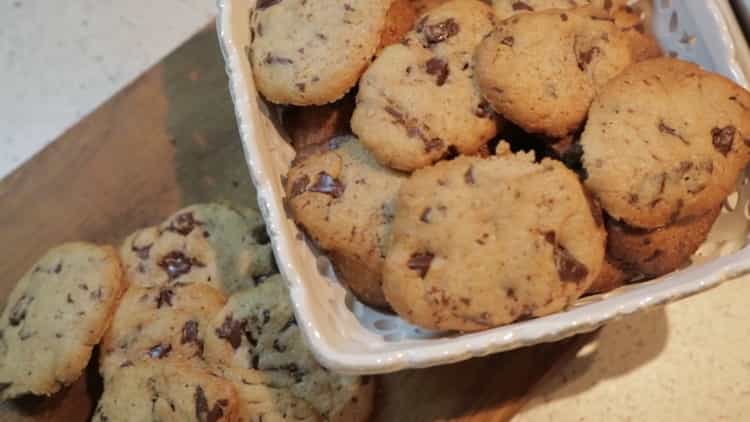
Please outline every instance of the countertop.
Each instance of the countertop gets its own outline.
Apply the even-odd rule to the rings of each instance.
[[[595,341],[548,376],[533,391],[534,398],[514,420],[518,422],[555,421],[750,421],[750,340],[750,277],[744,277],[702,294],[650,312],[626,318],[606,326]],[[1,0],[0,5],[0,67],[3,77],[0,83],[0,177],[4,176],[190,36],[211,21],[215,8],[214,0],[169,0],[151,1],[77,0],[55,2],[36,0]]]

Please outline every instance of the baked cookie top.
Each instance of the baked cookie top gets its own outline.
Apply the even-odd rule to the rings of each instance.
[[[101,344],[100,353],[100,373],[110,373],[122,367],[126,367],[145,359],[161,360],[165,359],[194,360],[203,360],[204,344],[213,318],[222,308],[226,301],[225,297],[209,285],[196,283],[147,288],[132,285],[123,297]]]
[[[231,382],[221,378],[198,365],[188,362],[145,360],[118,370],[104,379],[104,390],[91,421],[97,422],[162,421],[201,422],[235,422],[237,415],[238,399]]]
[[[214,318],[212,334],[206,340],[206,358],[212,363],[222,366],[262,370],[267,378],[270,387],[287,389],[294,395],[307,401],[326,419],[340,421],[354,421],[365,420],[371,411],[373,387],[364,378],[337,375],[319,365],[307,347],[296,321],[285,282],[279,275],[264,280],[257,287],[244,290],[230,297],[223,310]]]
[[[393,0],[337,0],[329,1],[285,0],[258,0],[250,15],[250,58],[257,88],[268,101],[281,104],[306,105],[325,104],[339,99],[354,85],[375,54],[386,24],[386,14]]]
[[[505,153],[501,144],[501,156],[486,159],[462,157],[417,171],[400,189],[392,231],[392,239],[384,269],[384,291],[393,308],[405,319],[427,328],[470,331],[489,328],[533,316],[542,316],[562,309],[577,299],[598,275],[604,255],[606,233],[593,213],[578,177],[561,163],[547,159],[539,163],[533,163],[533,155]]]
[[[381,307],[387,306],[381,287],[382,264],[385,256],[385,243],[389,225],[393,212],[393,203],[399,188],[407,175],[389,169],[379,164],[354,136],[336,138],[337,148],[322,154],[313,155],[294,165],[289,171],[285,186],[288,204],[294,219],[316,243],[319,247],[327,252],[333,262],[340,280],[345,284],[364,302]]]
[[[100,340],[114,311],[123,287],[121,266],[115,251],[111,247],[82,243],[69,243],[51,249],[23,276],[9,296],[0,320],[0,398],[7,399],[30,393],[37,395],[50,395],[76,380],[82,373],[88,362],[93,348]]]
[[[381,163],[395,169],[410,171],[430,164],[454,153],[474,154],[497,133],[497,118],[481,98],[475,84],[472,57],[475,48],[484,36],[493,29],[492,8],[478,0],[453,0],[429,11],[419,18],[415,27],[400,44],[394,44],[383,50],[364,74],[360,82],[357,103],[351,122],[352,130]]]
[[[580,8],[566,11],[555,10],[520,14],[500,23],[497,27],[476,49],[475,65],[480,90],[493,109],[528,132],[561,138],[577,130],[584,122],[590,105],[597,91],[606,83],[634,61],[629,39],[617,28],[604,11],[592,8]]]
[[[630,225],[645,228],[657,228],[678,220],[702,215],[716,207],[733,190],[736,180],[750,159],[750,93],[721,76],[707,72],[693,64],[670,58],[661,58],[638,63],[630,67],[604,87],[592,105],[581,141],[584,167],[588,175],[585,184],[599,199],[603,208],[609,215]]]
[[[210,203],[190,206],[174,214],[159,226],[140,230],[127,238],[120,249],[129,283],[145,287],[165,286],[177,283],[205,283],[228,295],[252,282],[252,278],[269,274],[274,271],[272,251],[261,216],[255,210],[235,208],[227,205]]]

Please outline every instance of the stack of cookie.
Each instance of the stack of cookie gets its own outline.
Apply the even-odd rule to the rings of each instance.
[[[51,250],[21,281],[11,296],[1,319],[3,338],[0,354],[0,383],[4,400],[24,394],[50,395],[78,378],[88,362],[94,345],[101,342],[99,366],[105,388],[92,420],[98,421],[330,421],[351,422],[366,421],[372,409],[374,385],[368,378],[339,376],[318,365],[304,343],[288,297],[286,284],[275,271],[268,238],[258,212],[217,204],[205,204],[184,208],[158,226],[140,230],[125,239],[119,255],[111,248],[85,244],[68,244]]]
[[[646,11],[631,1],[539,0],[361,1],[288,1],[258,3],[252,11],[250,58],[258,90],[269,101],[281,105],[282,121],[298,154],[284,182],[289,214],[331,260],[340,280],[363,302],[382,309],[391,309],[410,322],[430,329],[474,331],[561,311],[587,293],[605,292],[631,281],[658,276],[681,268],[704,240],[750,156],[750,94],[732,82],[680,60],[664,57],[647,27]]]

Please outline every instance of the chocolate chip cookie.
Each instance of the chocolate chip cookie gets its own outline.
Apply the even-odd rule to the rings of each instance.
[[[0,322],[0,398],[7,399],[29,393],[37,395],[50,395],[76,380],[82,373],[88,362],[93,348],[104,334],[123,287],[121,266],[115,251],[111,247],[82,243],[68,243],[49,250],[20,280],[8,298]]]
[[[587,176],[585,184],[598,198],[607,214],[634,227],[653,229],[678,221],[703,215],[716,208],[733,189],[736,180],[750,159],[750,94],[737,85],[721,76],[707,72],[693,64],[670,58],[659,58],[638,63],[630,67],[603,88],[593,104],[580,142],[583,149],[583,163]]]
[[[313,155],[296,164],[290,169],[285,186],[288,204],[293,218],[331,259],[340,281],[350,288],[363,302],[379,307],[388,307],[382,292],[381,272],[385,254],[385,241],[397,191],[407,175],[386,168],[379,164],[355,137],[344,137],[337,141],[338,148],[318,155]]]
[[[651,277],[655,277],[663,275],[678,269],[689,262],[690,258],[705,240],[720,212],[721,207],[717,206],[704,215],[676,222],[664,227],[653,230],[648,230],[633,228],[613,220],[607,221],[608,241],[608,252],[615,259],[621,262],[631,271]]]
[[[625,284],[631,276],[628,273],[622,269],[620,264],[614,260],[607,254],[606,254],[599,274],[593,282],[586,292],[586,294],[592,294],[605,293],[613,290]]]
[[[214,319],[213,332],[206,340],[206,358],[215,364],[222,366],[262,370],[269,379],[268,385],[274,388],[285,388],[294,395],[307,401],[327,420],[346,421],[366,420],[372,406],[373,386],[363,378],[342,376],[330,372],[318,364],[304,342],[295,318],[285,282],[280,276],[274,276],[262,281],[257,287],[245,290],[230,297],[225,307]]]
[[[269,101],[280,104],[305,105],[321,105],[337,100],[353,87],[376,52],[386,25],[386,15],[392,0],[334,0],[325,2],[301,0],[259,0],[251,12],[250,21],[250,50],[249,54],[257,89]]]
[[[500,23],[497,27],[476,49],[475,66],[481,92],[496,111],[528,132],[561,138],[573,133],[583,124],[592,100],[602,86],[634,61],[628,38],[613,23],[605,12],[594,8],[579,8],[565,11],[555,10],[520,14]]]
[[[199,360],[203,359],[205,339],[209,330],[212,319],[222,308],[226,301],[223,295],[210,286],[202,283],[180,284],[149,288],[131,286],[123,297],[110,326],[101,343],[100,356],[100,372],[109,373],[122,367],[131,365],[143,359],[164,360],[162,359]]]
[[[429,11],[419,18],[414,30],[407,34],[402,42],[385,48],[364,74],[360,82],[357,103],[351,122],[352,130],[381,163],[395,169],[409,171],[426,166],[448,155],[477,153],[484,144],[496,134],[498,123],[495,115],[481,97],[475,83],[472,55],[476,46],[486,34],[492,30],[492,8],[478,0],[453,0]]]
[[[475,331],[558,311],[573,303],[588,288],[599,273],[604,258],[606,233],[603,226],[592,210],[577,176],[559,162],[547,159],[535,164],[533,154],[509,154],[506,144],[500,144],[499,156],[486,159],[462,157],[417,171],[403,184],[398,197],[391,241],[383,273],[385,295],[395,311],[406,320],[424,327],[445,330]]]
[[[274,269],[271,247],[260,215],[255,210],[234,208],[223,204],[201,204],[191,206],[177,212],[158,227],[144,229],[135,233],[127,238],[120,249],[128,280],[133,284],[145,287],[165,286],[177,283],[206,283],[226,294],[230,294],[252,282],[252,278],[270,274]]]
[[[104,391],[91,421],[98,422],[162,421],[201,422],[236,422],[238,403],[238,399],[232,383],[213,374],[200,366],[186,362],[145,360],[120,369],[104,380]]]

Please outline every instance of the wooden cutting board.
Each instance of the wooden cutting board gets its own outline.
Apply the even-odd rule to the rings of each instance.
[[[255,194],[244,160],[215,31],[212,26],[198,34],[65,133],[32,159],[0,182],[0,297],[5,298],[20,277],[45,250],[61,242],[79,240],[115,244],[135,229],[156,223],[183,206],[202,201],[228,200],[241,205],[255,207]],[[572,353],[584,342],[579,338],[431,369],[407,371],[381,377],[374,421],[508,421],[525,401],[528,389],[563,357]],[[87,421],[91,416],[102,386],[94,364],[90,366],[86,374],[75,384],[50,398],[28,397],[0,405],[0,421]]]

